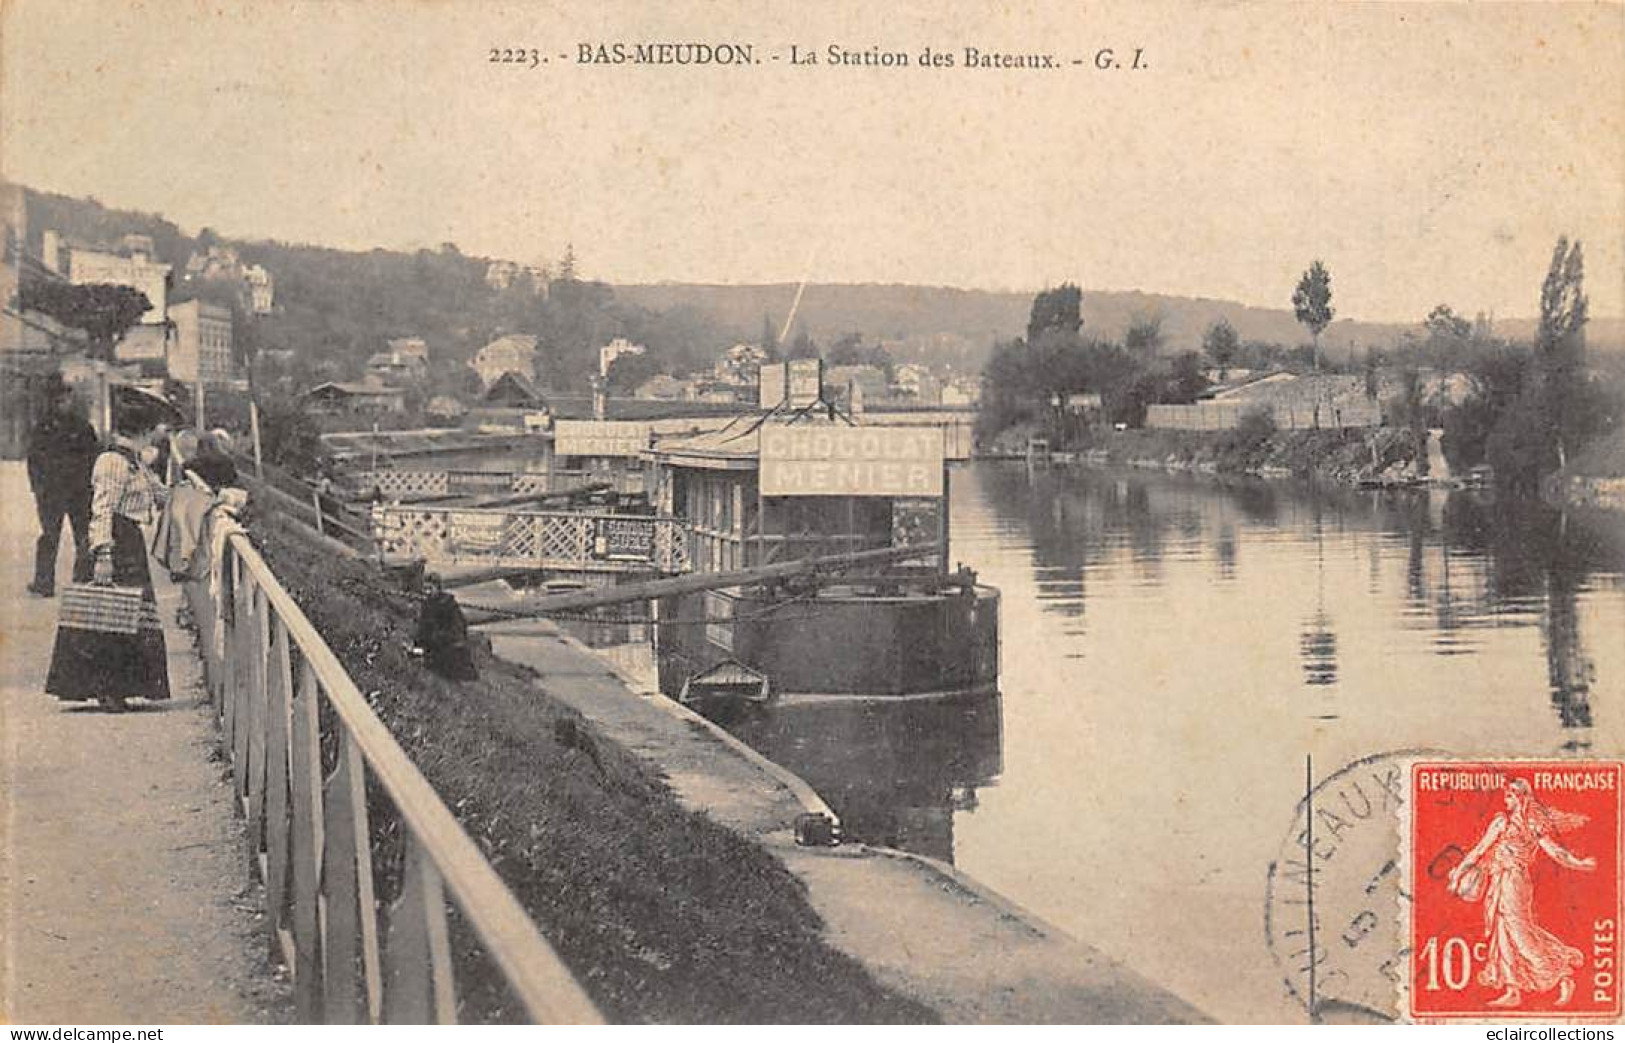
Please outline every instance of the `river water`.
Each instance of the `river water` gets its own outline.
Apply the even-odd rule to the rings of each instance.
[[[966,706],[787,706],[734,726],[744,738],[808,779],[842,815],[850,835],[942,858],[1224,1021],[1303,1021],[1304,1011],[1287,988],[1265,932],[1267,878],[1305,789],[1305,755],[1313,755],[1317,780],[1360,758],[1397,749],[1434,748],[1464,755],[1619,756],[1625,745],[1625,524],[1460,493],[1374,493],[1184,476],[980,462],[953,473],[951,554],[1002,591],[1002,698]]]

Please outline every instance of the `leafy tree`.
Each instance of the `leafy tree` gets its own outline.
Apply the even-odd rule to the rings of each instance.
[[[778,361],[782,359],[778,338],[769,315],[764,312],[762,321],[761,348],[765,352],[768,361]]]
[[[1209,326],[1203,337],[1203,350],[1220,372],[1220,381],[1226,378],[1228,369],[1235,363],[1240,347],[1238,334],[1227,318],[1222,317]]]
[[[1209,383],[1203,371],[1202,356],[1194,351],[1186,351],[1175,357],[1172,365],[1163,401],[1175,404],[1192,404]]]
[[[1580,243],[1559,237],[1540,293],[1541,312],[1533,354],[1515,399],[1486,402],[1486,411],[1494,410],[1493,428],[1485,441],[1485,455],[1495,471],[1498,484],[1516,493],[1534,494],[1545,476],[1566,465],[1569,453],[1606,420],[1606,409],[1597,409],[1584,372],[1584,329],[1589,308],[1583,285],[1583,257]]]
[[[1365,352],[1362,368],[1364,391],[1367,398],[1374,401],[1379,397],[1381,386],[1381,372],[1385,358],[1382,348],[1372,347]]]
[[[64,325],[84,331],[89,339],[89,353],[92,358],[111,360],[116,344],[152,306],[145,294],[131,287],[111,284],[70,284],[51,280],[30,278],[19,285],[19,307],[47,315]]]
[[[1419,473],[1425,476],[1428,472],[1427,444],[1428,427],[1421,376],[1416,368],[1408,366],[1400,373],[1400,390],[1389,406],[1389,422],[1394,426],[1408,431],[1412,445],[1412,458],[1418,461]]]
[[[298,474],[316,474],[322,469],[326,455],[320,436],[320,428],[307,412],[301,399],[277,394],[259,398],[262,453],[267,461]]]
[[[868,357],[861,333],[846,333],[832,343],[825,353],[826,360],[832,365],[857,365],[867,363]]]
[[[1559,237],[1541,293],[1541,310],[1536,346],[1541,382],[1539,407],[1550,425],[1558,466],[1566,466],[1568,455],[1586,434],[1579,411],[1570,408],[1581,398],[1585,381],[1585,346],[1584,329],[1588,319],[1588,300],[1584,292],[1584,266],[1581,242]]]
[[[1302,276],[1292,296],[1292,302],[1296,319],[1310,330],[1313,340],[1314,367],[1317,372],[1320,368],[1320,336],[1332,320],[1335,314],[1331,304],[1332,294],[1330,274],[1321,261],[1316,259]]]
[[[820,357],[820,352],[816,343],[804,329],[797,333],[787,353],[787,358],[793,360]]]
[[[1449,342],[1465,340],[1473,334],[1473,324],[1465,318],[1456,314],[1449,305],[1440,303],[1432,310],[1422,324],[1431,339]]]
[[[611,365],[607,377],[611,392],[628,396],[650,379],[664,371],[661,362],[648,352],[623,354],[617,357]]]
[[[1161,317],[1156,315],[1141,315],[1134,318],[1124,336],[1124,345],[1129,351],[1151,355],[1159,350],[1164,340]]]
[[[1264,454],[1278,430],[1273,414],[1267,406],[1257,406],[1244,412],[1233,429],[1222,436],[1222,447],[1227,453],[1238,455],[1249,463],[1255,463]]]
[[[1052,330],[1075,336],[1080,332],[1083,322],[1081,314],[1081,289],[1074,284],[1066,283],[1058,287],[1043,291],[1036,295],[1031,308],[1026,340],[1028,344],[1036,343],[1044,332]]]

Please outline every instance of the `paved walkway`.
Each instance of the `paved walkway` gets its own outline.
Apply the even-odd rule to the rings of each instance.
[[[16,1024],[159,1023],[247,1023],[286,1020],[285,990],[271,972],[260,922],[263,894],[250,874],[241,823],[233,814],[223,764],[214,753],[215,726],[203,697],[199,665],[190,636],[173,627],[180,592],[160,586],[160,612],[167,625],[173,700],[124,715],[106,714],[92,704],[59,703],[41,691],[54,635],[56,603],[26,596],[37,525],[22,463],[0,462],[0,1021]],[[58,567],[64,583],[74,551],[65,531]]]
[[[765,846],[807,885],[809,901],[824,921],[827,941],[864,964],[882,983],[936,1010],[945,1022],[967,1024],[1160,1023],[1203,1022],[1207,1017],[1175,995],[1016,906],[945,864],[887,849],[856,845],[830,849],[797,847],[792,824],[805,805],[801,782],[663,697],[639,692],[612,672],[605,661],[546,622],[502,624],[489,629],[495,654],[538,671],[540,686],[593,722],[603,735],[659,766],[680,801]]]

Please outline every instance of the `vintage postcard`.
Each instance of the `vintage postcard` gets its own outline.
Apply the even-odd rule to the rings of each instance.
[[[0,0],[0,1022],[33,1026],[395,1024],[1583,1024],[1618,1020],[1625,662],[1625,2],[746,2],[730,0]]]

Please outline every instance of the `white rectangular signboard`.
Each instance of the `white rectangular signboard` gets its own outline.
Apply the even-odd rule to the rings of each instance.
[[[593,457],[639,457],[648,446],[651,427],[648,423],[631,421],[587,420],[561,420],[555,421],[555,455],[560,456]]]
[[[761,365],[759,372],[759,406],[764,409],[771,409],[786,400],[786,368],[783,362],[768,362]]]
[[[761,430],[760,472],[761,492],[767,496],[897,496],[922,497],[943,495],[943,433],[937,428],[892,428],[857,426],[769,425]]]

